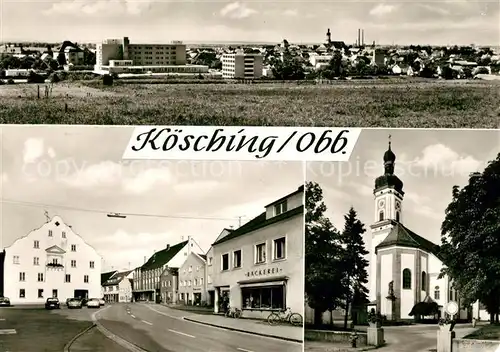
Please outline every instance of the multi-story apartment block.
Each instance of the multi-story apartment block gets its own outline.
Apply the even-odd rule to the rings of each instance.
[[[134,271],[130,270],[122,272],[116,272],[102,284],[103,292],[102,296],[106,302],[110,303],[119,302],[132,302],[132,288],[133,272]]]
[[[188,240],[177,244],[173,246],[167,245],[165,249],[154,253],[144,265],[134,270],[133,279],[133,295],[135,301],[153,301],[160,302],[161,298],[161,293],[160,289],[161,285],[160,281],[162,273],[168,268],[180,268],[191,252],[203,253],[199,246],[193,238],[188,237]]]
[[[230,307],[242,309],[244,317],[259,318],[266,318],[271,310],[280,310],[289,307],[295,312],[303,314],[304,308],[304,269],[303,265],[304,211],[304,189],[302,185],[294,192],[266,206],[264,212],[239,228],[233,231],[227,231],[213,243],[213,285],[216,291],[215,298],[214,311],[219,312],[221,298],[228,295]]]
[[[261,54],[256,54],[244,53],[241,49],[233,53],[226,53],[222,55],[222,68],[223,78],[234,79],[253,79],[262,77],[263,73],[263,58]]]
[[[14,305],[43,303],[48,297],[56,297],[63,301],[68,298],[77,297],[88,298],[99,297],[101,288],[100,278],[101,272],[101,256],[77,234],[60,217],[56,216],[39,228],[32,231],[25,236],[15,241],[11,246],[4,249],[4,259],[0,263],[3,274],[3,280],[0,294],[9,298]]]
[[[148,72],[155,73],[204,73],[208,72],[208,66],[198,65],[187,65],[186,45],[179,41],[174,41],[169,44],[130,44],[128,36],[121,39],[110,39],[106,40],[101,43],[96,44],[96,62],[95,69],[97,72],[104,71],[111,73],[143,73]]]
[[[160,290],[162,304],[163,303],[177,304],[178,291],[179,283],[178,269],[174,268],[167,268],[163,272],[160,277]]]
[[[199,305],[206,304],[207,300],[206,281],[206,256],[192,252],[191,253],[183,264],[179,269],[179,293],[178,300],[190,305]]]

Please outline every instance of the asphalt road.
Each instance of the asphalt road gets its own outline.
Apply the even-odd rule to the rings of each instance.
[[[113,305],[99,313],[98,318],[100,323],[112,333],[150,352],[260,352],[302,352],[302,344],[231,331],[186,321],[181,318],[190,314],[186,312],[170,309],[166,307],[154,305],[154,308],[143,304]]]

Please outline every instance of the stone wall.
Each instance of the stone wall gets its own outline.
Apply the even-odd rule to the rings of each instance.
[[[495,352],[500,351],[500,341],[485,340],[461,339],[453,339],[453,346],[452,348],[453,352]]]
[[[346,344],[350,344],[350,340],[351,332],[345,332],[322,330],[309,330],[307,328],[304,332],[304,339],[307,341],[321,341],[341,343]],[[367,333],[358,332],[358,337],[357,346],[367,346]]]

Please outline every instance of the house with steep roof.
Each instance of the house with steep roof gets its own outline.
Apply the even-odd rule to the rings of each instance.
[[[304,186],[300,186],[297,190],[267,205],[262,213],[237,229],[230,231],[224,231],[213,244],[212,283],[214,290],[214,312],[218,312],[225,308],[222,302],[228,302],[231,307],[241,309],[243,317],[256,318],[267,318],[270,311],[283,309],[290,307],[294,312],[303,314],[304,308],[304,268],[303,264],[304,222]]]
[[[1,295],[10,298],[11,303],[15,305],[30,304],[43,304],[48,297],[56,297],[62,302],[68,298],[79,297],[84,298],[99,297],[101,290],[101,266],[102,258],[93,247],[89,244],[58,216],[54,216],[41,226],[18,239],[11,245],[4,250],[3,262],[0,266],[3,276]]]
[[[203,253],[203,251],[195,240],[189,236],[187,240],[176,244],[172,246],[168,245],[163,249],[154,253],[143,265],[135,269],[133,275],[133,297],[134,301],[151,301],[160,302],[162,298],[161,295],[161,277],[164,271],[168,268],[180,268],[191,252]]]
[[[191,252],[184,263],[179,269],[179,280],[178,301],[183,302],[188,305],[207,305],[206,272],[206,256],[195,252]]]
[[[128,302],[132,302],[132,284],[131,279],[133,279],[133,270],[126,270],[128,271],[119,272],[117,271],[106,280],[102,283],[103,293],[102,297],[105,301],[109,303]]]

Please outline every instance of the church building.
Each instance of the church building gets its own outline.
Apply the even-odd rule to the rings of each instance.
[[[438,278],[443,264],[439,251],[440,247],[414,232],[404,225],[404,196],[403,183],[395,173],[395,164],[396,156],[391,149],[391,141],[383,157],[384,165],[384,174],[376,178],[374,189],[374,222],[371,226],[370,275],[370,302],[369,310],[374,308],[390,320],[398,320],[415,319],[410,314],[413,307],[420,302],[436,302],[440,308],[440,315],[444,316],[444,307],[450,301],[456,301],[460,306],[460,297],[452,287],[449,277]],[[472,309],[462,309],[456,319],[472,319]]]

